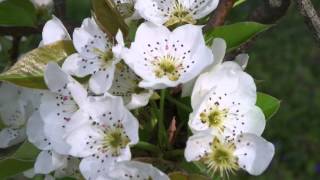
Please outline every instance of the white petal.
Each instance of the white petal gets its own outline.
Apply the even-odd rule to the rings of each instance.
[[[212,44],[211,48],[214,56],[214,60],[215,60],[213,65],[217,65],[221,64],[224,58],[226,51],[227,46],[225,40],[220,38],[215,38]]]
[[[115,37],[117,42],[117,45],[112,48],[112,52],[113,52],[116,58],[121,59],[122,59],[122,54],[125,47],[125,45],[122,32],[120,31],[122,30],[119,30]]]
[[[213,55],[210,49],[206,47],[204,39],[202,33],[202,26],[195,26],[190,24],[188,25],[184,25],[177,28],[172,32],[171,36],[171,40],[174,43],[179,40],[183,46],[183,47],[175,53],[179,53],[179,57],[183,59],[184,55],[183,56],[184,51],[191,50],[189,57],[185,58],[183,64],[186,72],[182,74],[181,79],[181,83],[185,83],[189,81],[197,76],[208,66],[213,63]],[[189,35],[192,34],[192,36]]]
[[[216,66],[208,72],[204,73],[200,75],[195,84],[192,95],[191,99],[192,107],[197,108],[203,99],[209,92],[213,87],[216,87],[218,91],[223,91],[227,93],[237,91],[247,95],[245,96],[255,104],[256,98],[256,87],[253,78],[242,70],[242,69],[237,63],[233,62],[225,62],[221,65]]]
[[[97,147],[92,145],[86,142],[90,142],[93,140],[98,140],[102,139],[102,138],[98,131],[97,132],[95,128],[93,128],[88,124],[89,125],[84,125],[78,128],[67,136],[66,141],[70,146],[71,148],[69,152],[72,156],[81,157],[85,157],[89,156],[93,154],[97,151]]]
[[[5,128],[0,131],[0,149],[2,148],[6,148],[20,143],[24,141],[26,137],[25,133],[25,129],[23,128],[19,129],[15,128]]]
[[[206,0],[198,1],[182,0],[178,0],[183,4],[184,4],[187,9],[191,9],[194,17],[195,19],[199,19],[204,17],[211,13],[211,12],[217,8],[219,1],[220,0]]]
[[[274,155],[274,145],[262,138],[253,134],[243,134],[241,137],[241,135],[237,137],[236,144],[236,150],[234,153],[239,159],[239,166],[247,171],[252,175],[258,175],[262,174],[269,165]]]
[[[168,10],[168,8],[171,12],[171,8],[172,4],[170,1],[162,1],[162,3],[159,2],[161,1],[142,0],[137,0],[136,4],[135,5],[135,9],[141,17],[142,17],[146,20],[158,25],[161,25],[165,23],[169,18],[168,14],[170,13]],[[165,11],[160,11],[163,9]]]
[[[188,162],[191,161],[197,161],[201,159],[201,157],[203,157],[206,152],[210,152],[211,150],[210,142],[211,143],[213,139],[213,137],[208,131],[204,131],[204,132],[197,133],[190,137],[189,138],[187,142],[186,148],[184,154],[185,157]]]
[[[71,40],[71,38],[68,32],[61,21],[56,17],[53,15],[52,19],[46,22],[46,23],[43,28],[42,36],[43,40],[43,44],[45,45],[53,43],[57,41],[64,40]]]
[[[234,61],[238,63],[242,68],[242,69],[246,69],[248,63],[249,57],[249,55],[247,54],[240,54],[238,55],[237,55]]]
[[[66,156],[61,155],[57,154],[52,151],[41,151],[37,158],[34,166],[34,170],[36,174],[48,174],[53,171],[63,166],[67,163]]]
[[[152,90],[148,90],[150,91],[138,94],[132,94],[131,100],[127,105],[126,103],[126,107],[130,110],[135,109],[146,106],[148,104],[149,100],[153,93],[153,91]]]
[[[104,180],[102,179],[119,180],[117,179],[126,180],[135,179],[137,176],[137,179],[143,179],[164,180],[169,180],[169,177],[165,174],[150,164],[140,162],[136,161],[124,161],[116,164],[115,164],[114,168],[109,171],[111,172],[106,172],[104,176],[101,176],[97,179]]]
[[[73,126],[73,121],[72,117],[78,109],[78,107],[72,99],[68,96],[64,96],[58,95],[54,93],[50,95],[44,95],[42,98],[42,102],[40,108],[40,113],[43,120],[44,124],[45,133],[51,143],[55,151],[61,154],[66,154],[69,149],[68,145],[64,142],[64,137],[68,129],[72,129],[74,125]]]
[[[55,63],[52,62],[48,63],[46,68],[45,71],[45,76],[44,74],[45,81],[50,91],[58,93],[64,95],[69,95],[69,91],[67,89],[67,84],[73,81],[74,81],[70,76],[61,70],[61,68]]]
[[[81,174],[87,179],[97,179],[98,176],[102,174],[103,174],[104,171],[109,171],[108,168],[110,168],[114,165],[112,164],[107,164],[107,165],[98,158],[90,156],[83,159],[82,160],[79,167],[80,169]]]
[[[8,126],[17,127],[24,125],[27,119],[26,114],[26,105],[27,105],[24,101],[18,100],[14,100],[10,102],[8,102],[5,106],[1,106],[0,109],[0,116],[3,123]]]
[[[101,64],[98,60],[94,59],[84,59],[80,54],[76,53],[71,55],[63,62],[62,69],[66,72],[72,75],[79,77],[84,77],[88,75],[93,73],[93,72],[98,70],[101,65]]]
[[[67,87],[71,93],[72,96],[74,100],[80,108],[85,107],[85,106],[87,103],[87,90],[85,89],[84,88],[81,84],[77,83],[69,83],[67,86]]]
[[[39,111],[35,111],[32,115],[28,120],[27,124],[27,128],[26,132],[27,134],[28,140],[38,148],[42,150],[47,150],[51,149],[51,144],[46,136],[44,132],[44,124],[40,115]]]
[[[13,84],[5,82],[1,82],[0,85],[0,95],[1,93],[0,100],[0,106],[1,106],[9,102],[17,100],[20,96],[21,92],[21,88]]]
[[[93,74],[89,81],[89,86],[92,91],[97,94],[102,94],[106,92],[112,85],[115,69],[115,65],[111,64],[113,65],[107,66],[109,67],[99,69],[96,73]]]
[[[34,169],[33,168],[28,170],[27,170],[23,172],[23,175],[28,178],[32,179],[35,175]]]

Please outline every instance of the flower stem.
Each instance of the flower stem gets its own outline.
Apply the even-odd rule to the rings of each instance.
[[[192,108],[191,108],[177,100],[171,96],[169,96],[169,95],[165,97],[168,101],[176,105],[177,107],[182,109],[188,112],[192,112]]]
[[[165,114],[164,108],[165,104],[166,91],[167,90],[163,89],[160,94],[160,108],[159,113],[158,130],[158,136],[159,144],[161,148],[166,148],[168,144],[168,139],[166,129],[164,124]]]
[[[152,152],[159,156],[160,155],[162,154],[161,150],[155,145],[149,143],[147,142],[141,141],[139,142],[135,145],[132,147],[135,148],[148,151]]]

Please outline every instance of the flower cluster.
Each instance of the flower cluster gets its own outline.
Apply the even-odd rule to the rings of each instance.
[[[74,177],[78,179],[84,178],[89,180],[142,179],[150,179],[165,180],[170,178],[165,174],[149,164],[132,159],[131,147],[139,142],[139,122],[131,110],[147,106],[150,99],[158,90],[183,86],[184,95],[191,96],[192,113],[189,118],[189,126],[194,134],[188,139],[184,154],[187,161],[199,161],[208,167],[209,175],[218,172],[221,176],[232,173],[241,168],[253,175],[259,175],[267,168],[274,154],[274,148],[272,144],[263,139],[261,135],[265,127],[265,118],[263,112],[255,105],[257,97],[256,87],[252,77],[243,71],[247,63],[248,55],[240,54],[235,61],[222,62],[227,47],[223,39],[215,39],[211,49],[206,45],[201,26],[198,21],[212,12],[217,6],[219,0],[121,0],[114,3],[122,16],[130,21],[142,18],[146,20],[138,26],[133,42],[126,42],[120,30],[115,37],[109,36],[101,29],[94,18],[87,18],[83,20],[81,27],[75,29],[71,37],[59,18],[54,17],[44,25],[40,47],[62,40],[72,41],[76,52],[65,59],[61,66],[54,62],[49,62],[44,69],[44,80],[49,90],[33,90],[19,87],[3,82],[0,88],[1,98],[0,114],[5,127],[0,133],[0,148],[5,148],[22,142],[26,138],[40,150],[33,169],[25,173],[29,178],[36,174],[44,174],[47,178]]]

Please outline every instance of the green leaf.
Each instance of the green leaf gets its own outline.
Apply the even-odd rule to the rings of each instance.
[[[46,88],[46,86],[43,77],[43,72],[48,62],[53,61],[61,64],[63,60],[70,55],[76,51],[73,46],[72,41],[60,41],[55,43],[45,46],[40,47],[22,56],[14,66],[13,66],[7,71],[1,74],[0,75],[0,80],[4,81],[8,81],[15,84],[31,88]]]
[[[210,178],[200,175],[196,174],[187,174],[180,172],[174,172],[169,174],[170,180],[210,180]]]
[[[32,3],[28,0],[7,0],[0,3],[0,25],[13,26],[35,26],[36,24],[36,12],[35,8]]]
[[[0,160],[0,170],[1,168],[0,175],[0,179],[4,179],[11,176],[15,175],[31,168],[34,166],[34,161],[39,153],[39,150],[31,144],[30,143],[26,141],[20,146],[16,152],[9,157],[8,157],[4,159]]]
[[[258,24],[260,23],[252,22],[239,22],[241,23],[236,23],[234,24],[217,27],[214,28],[206,32],[205,35],[206,44],[211,46],[212,42],[214,38],[222,38],[226,41],[228,50],[232,50],[251,39],[253,37],[262,32],[266,30],[270,27],[270,25]]]
[[[128,27],[118,11],[113,1],[111,0],[92,0],[93,14],[98,24],[103,31],[110,35],[115,36],[120,28],[124,35],[128,35]]]
[[[257,101],[256,105],[261,108],[264,113],[267,120],[274,116],[278,110],[279,110],[281,101],[271,96],[264,93],[260,93],[260,91],[257,95]]]

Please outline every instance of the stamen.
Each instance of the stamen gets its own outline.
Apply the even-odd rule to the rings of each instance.
[[[182,5],[179,1],[175,1],[173,5],[173,8],[169,16],[170,17],[168,21],[164,24],[168,27],[173,25],[185,23],[190,24],[195,24],[196,22],[196,20],[194,20],[192,15],[190,11]]]
[[[183,69],[182,64],[179,63],[179,59],[176,58],[170,55],[166,55],[166,56],[161,57],[158,59],[154,59],[156,60],[152,62],[155,67],[155,68],[154,72],[156,77],[161,78],[165,76],[167,76],[169,80],[173,81],[177,81],[180,77],[180,70]]]
[[[214,138],[212,143],[210,143],[211,147],[211,152],[206,154],[201,160],[204,164],[206,164],[209,169],[210,173],[216,173],[218,170],[222,178],[225,175],[229,176],[229,173],[233,173],[239,169],[238,161],[238,157],[234,156],[235,146],[232,142],[228,142],[224,143],[220,142],[220,140],[216,138]]]

